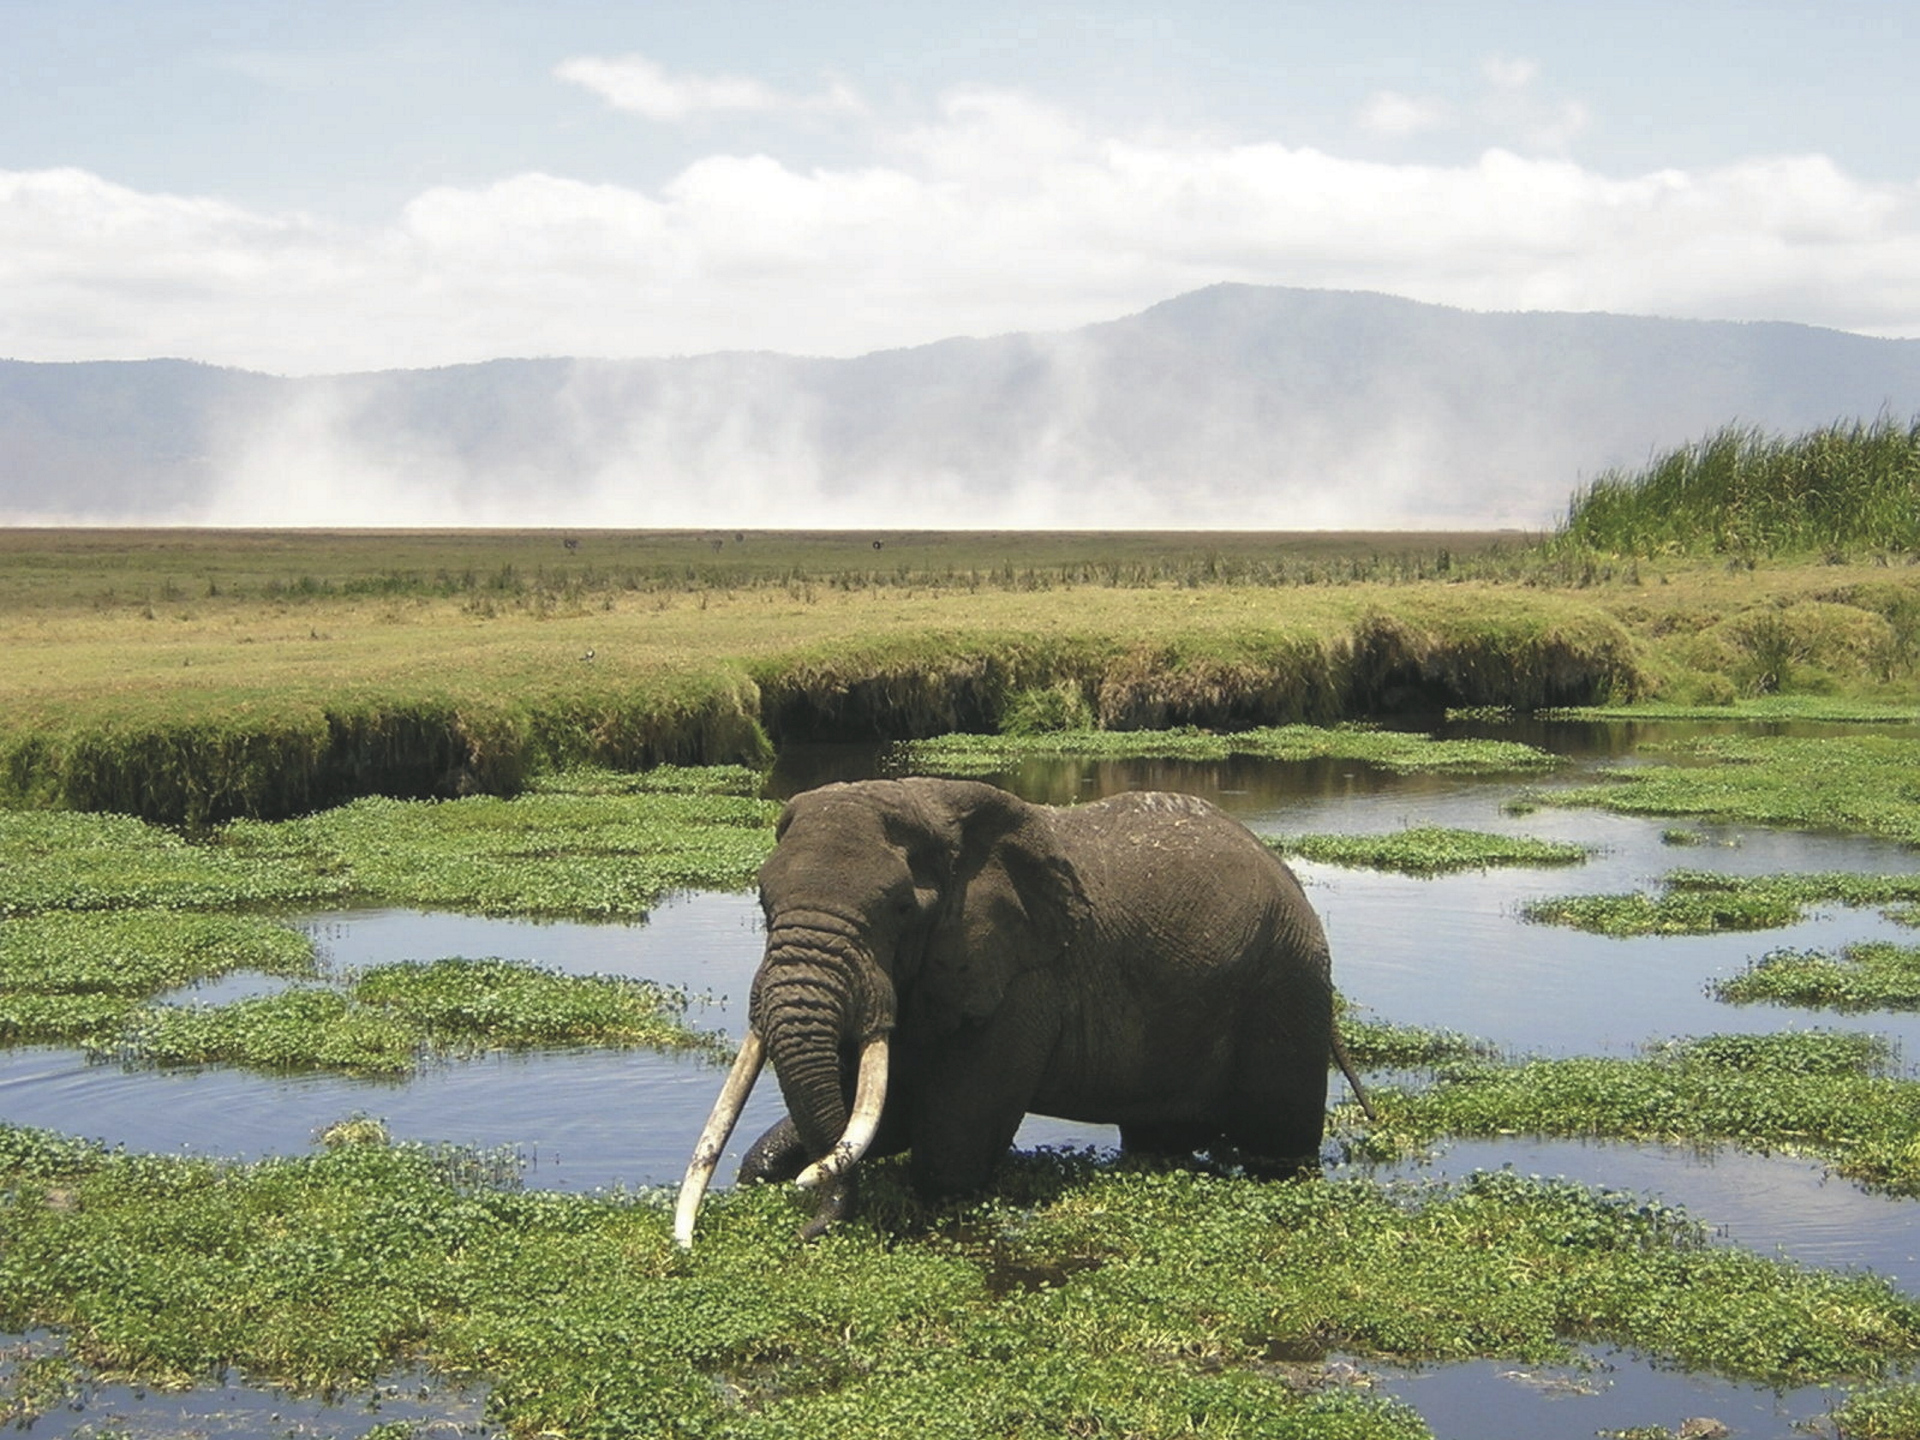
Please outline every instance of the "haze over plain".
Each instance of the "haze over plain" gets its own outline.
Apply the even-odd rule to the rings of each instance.
[[[1920,167],[1901,4],[1552,7],[1484,4],[1069,6],[686,5],[288,6],[195,1],[163,7],[25,2],[8,7],[8,84],[0,87],[0,356],[39,363],[175,357],[293,377],[474,363],[509,357],[662,358],[759,351],[860,362],[883,379],[948,337],[1037,336],[1048,357],[1040,389],[909,431],[895,464],[847,473],[842,448],[800,443],[835,415],[799,389],[765,389],[799,362],[730,354],[705,377],[760,372],[724,391],[699,383],[627,458],[522,445],[592,465],[544,484],[465,464],[457,433],[370,435],[352,387],[225,424],[197,460],[225,466],[175,519],[261,523],[758,524],[843,524],[1546,524],[1578,479],[1727,421],[1798,425],[1800,413],[1652,414],[1599,452],[1528,451],[1556,417],[1549,397],[1516,429],[1525,396],[1461,407],[1483,355],[1399,390],[1326,364],[1265,410],[1296,428],[1263,441],[1297,467],[1241,468],[1209,490],[1167,471],[1176,433],[1120,454],[1111,429],[1078,443],[1115,397],[1062,359],[1094,327],[1219,283],[1388,294],[1477,311],[1604,311],[1696,321],[1786,321],[1883,338],[1920,336]],[[158,481],[77,508],[82,476],[22,470],[6,450],[5,519],[148,517]],[[1186,454],[1198,465],[1249,454],[1222,420],[1249,377],[1199,375]],[[1862,417],[1920,409],[1898,366],[1842,397]],[[925,395],[894,395],[881,408],[927,421]],[[1472,424],[1484,466],[1459,461],[1457,432]],[[1357,333],[1346,354],[1376,354],[1379,336]],[[1603,384],[1588,402],[1638,403]]]

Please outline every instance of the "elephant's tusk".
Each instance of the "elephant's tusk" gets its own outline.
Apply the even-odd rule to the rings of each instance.
[[[856,1087],[854,1110],[841,1137],[828,1154],[801,1173],[794,1182],[801,1188],[811,1189],[844,1173],[862,1158],[874,1139],[885,1102],[889,1057],[889,1044],[885,1035],[876,1035],[863,1047]]]
[[[674,1226],[674,1240],[681,1249],[691,1249],[696,1213],[714,1171],[765,1061],[764,1041],[757,1028],[750,1027],[691,1157],[679,1193]]]

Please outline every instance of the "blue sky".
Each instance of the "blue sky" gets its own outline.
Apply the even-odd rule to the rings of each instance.
[[[1114,317],[1215,280],[1377,290],[1479,309],[1597,309],[1706,318],[1795,320],[1885,335],[1920,336],[1920,106],[1908,73],[1920,8],[1907,4],[1674,3],[1024,4],[515,4],[0,1],[0,356],[41,361],[174,355],[295,374],[533,354],[658,355],[742,348],[843,355],[959,334],[1061,328]]]

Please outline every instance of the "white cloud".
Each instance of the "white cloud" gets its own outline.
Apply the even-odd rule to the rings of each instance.
[[[586,87],[619,109],[632,111],[661,122],[678,122],[699,114],[720,111],[753,112],[804,111],[860,113],[864,108],[856,93],[838,82],[814,96],[788,96],[746,76],[674,74],[644,55],[632,54],[613,58],[579,57],[564,61],[555,68],[555,77]]]
[[[1395,91],[1381,90],[1370,96],[1359,113],[1358,120],[1362,128],[1374,133],[1397,138],[1445,127],[1452,123],[1452,110],[1445,102],[1430,98],[1408,96]]]
[[[1489,84],[1500,90],[1514,91],[1526,89],[1538,78],[1539,67],[1536,61],[1528,58],[1494,54],[1482,60],[1481,73]]]
[[[1586,105],[1576,100],[1543,97],[1536,85],[1541,69],[1532,59],[1495,54],[1483,60],[1480,71],[1488,87],[1477,108],[1478,117],[1506,142],[1533,152],[1563,154],[1589,126],[1592,118]]]
[[[1464,165],[1382,165],[1276,143],[1231,143],[1209,136],[1111,134],[1023,96],[972,90],[952,96],[934,120],[890,139],[874,164],[798,169],[769,156],[709,155],[648,190],[536,173],[422,192],[386,225],[346,229],[299,213],[258,213],[217,199],[140,193],[78,169],[0,173],[0,355],[37,360],[176,355],[292,373],[423,365],[523,354],[647,355],[744,348],[845,355],[965,333],[1061,328],[1115,316],[1215,280],[1377,290],[1480,309],[1600,309],[1699,317],[1790,319],[1892,335],[1920,335],[1920,185],[1863,182],[1818,156],[1757,159],[1724,168],[1609,178],[1568,160],[1495,149]]]

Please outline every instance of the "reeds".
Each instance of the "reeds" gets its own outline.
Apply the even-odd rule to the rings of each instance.
[[[1730,426],[1661,457],[1637,473],[1607,472],[1574,496],[1566,523],[1548,548],[1642,557],[1713,554],[1735,557],[1838,554],[1862,548],[1909,552],[1920,549],[1920,416],[1903,426],[1884,416],[1872,423],[1838,423],[1794,437],[1778,437],[1750,427]]]

